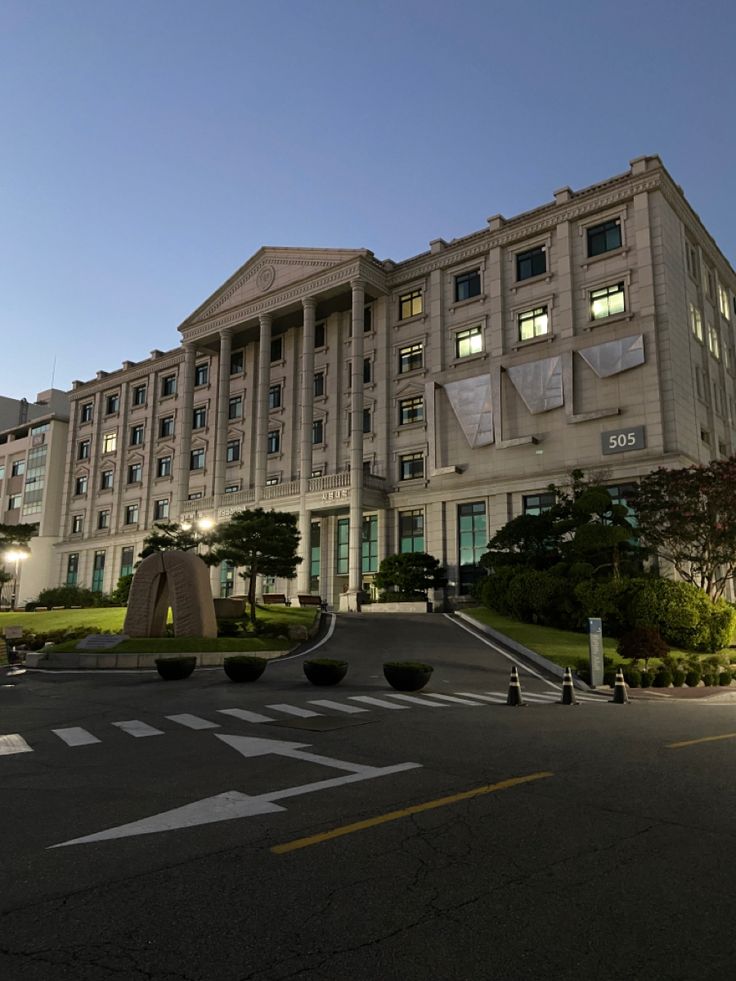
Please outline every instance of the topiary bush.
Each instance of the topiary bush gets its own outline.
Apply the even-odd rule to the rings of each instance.
[[[643,670],[641,673],[641,687],[646,688],[650,687],[652,683],[652,673],[647,670]]]
[[[618,642],[617,650],[621,657],[627,658],[634,664],[641,660],[648,664],[649,657],[666,658],[669,652],[669,648],[657,629],[649,627],[636,627],[623,635]]]
[[[672,673],[672,682],[674,687],[681,687],[684,685],[686,678],[686,672],[680,668],[676,668]]]
[[[710,671],[705,671],[702,676],[703,683],[705,687],[711,687],[715,685],[717,681],[717,675],[716,675]]]
[[[432,666],[419,662],[386,662],[383,666],[384,676],[391,686],[398,691],[417,691],[425,687],[429,681],[433,670]]]
[[[624,669],[624,675],[627,685],[632,688],[637,688],[641,687],[641,672],[636,668],[632,667],[630,668]]]
[[[39,595],[36,606],[45,606],[49,608],[56,606],[70,607],[77,606],[89,608],[101,605],[99,599],[100,595],[85,588],[74,586],[63,586],[42,590]]]
[[[349,666],[346,661],[324,658],[319,659],[307,660],[303,662],[303,669],[306,677],[312,684],[320,686],[336,685],[345,678]]]
[[[723,687],[731,685],[732,675],[730,669],[723,669],[718,676],[718,684]]]
[[[155,659],[155,664],[160,677],[164,680],[182,680],[190,676],[193,672],[196,666],[197,657],[193,655],[179,655],[181,656],[160,658]]]
[[[241,683],[258,680],[263,674],[268,662],[266,658],[249,655],[232,655],[224,658],[223,663],[224,672],[231,681]]]
[[[656,627],[666,642],[673,646],[697,651],[715,651],[730,644],[736,611],[722,599],[713,604],[704,591],[689,583],[653,577],[632,580],[633,589],[627,613],[633,626]]]
[[[688,687],[696,687],[700,684],[701,678],[701,674],[699,670],[690,668],[686,673],[685,682]]]
[[[670,687],[673,680],[672,673],[667,667],[661,667],[656,673],[653,679],[653,687],[662,688]]]
[[[631,628],[628,608],[633,589],[633,580],[625,578],[604,581],[591,580],[580,582],[574,587],[574,594],[580,606],[580,626],[584,627],[589,617],[599,617],[604,621],[606,635],[619,636]]]

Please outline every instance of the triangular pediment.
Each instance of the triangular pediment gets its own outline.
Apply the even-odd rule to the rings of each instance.
[[[256,301],[358,258],[372,255],[366,249],[334,249],[271,247],[262,247],[179,326],[179,331],[190,328],[213,317]]]

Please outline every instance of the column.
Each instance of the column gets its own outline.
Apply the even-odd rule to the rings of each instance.
[[[213,492],[215,499],[215,507],[219,503],[219,499],[224,493],[226,470],[226,460],[230,383],[230,365],[232,345],[232,328],[224,328],[220,332],[219,371],[215,447],[214,477]]]
[[[363,365],[364,345],[363,324],[365,300],[363,282],[355,279],[352,283],[351,405],[350,495],[349,560],[348,593],[346,598],[348,609],[357,611],[362,578],[362,531],[363,509]]]
[[[270,376],[271,336],[272,315],[267,313],[260,315],[260,327],[258,377],[258,408],[256,432],[255,469],[255,497],[257,505],[262,501],[266,481],[268,418],[269,412],[268,399]]]
[[[312,468],[313,452],[312,433],[314,394],[314,344],[316,301],[314,297],[306,297],[303,301],[302,374],[301,378],[300,461],[299,467],[300,479],[300,494],[299,527],[301,538],[301,553],[303,560],[297,571],[297,593],[309,593],[310,581],[310,552],[311,512],[307,508],[307,492]]]
[[[194,342],[184,342],[185,357],[179,380],[181,391],[181,403],[180,412],[177,420],[178,444],[176,461],[177,471],[177,512],[179,516],[187,509],[188,503],[189,476],[191,447],[193,404],[193,395],[196,349]]]

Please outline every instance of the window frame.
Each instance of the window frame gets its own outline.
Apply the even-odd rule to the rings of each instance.
[[[588,290],[589,308],[589,318],[591,322],[599,322],[613,316],[623,316],[627,311],[626,283],[623,279],[616,282]],[[610,302],[612,297],[621,296],[622,306],[620,310],[610,311]],[[605,300],[608,310],[605,314],[596,315],[595,304]]]
[[[241,443],[240,439],[232,439],[227,441],[226,446],[226,463],[229,464],[240,462],[240,453]]]
[[[145,428],[143,424],[137,424],[130,427],[129,442],[128,446],[140,446],[144,445],[145,432]]]
[[[485,353],[484,334],[483,323],[477,323],[470,326],[464,326],[453,331],[454,357],[455,360],[465,360],[472,357],[477,357]],[[461,345],[468,340],[470,349],[465,353],[461,353]],[[473,350],[473,339],[479,339],[480,345],[477,350]]]
[[[548,264],[548,247],[546,243],[539,243],[514,253],[515,282],[519,283],[542,276],[548,275],[549,271]],[[538,269],[535,267],[539,264],[534,260],[541,255],[543,260],[543,269]],[[522,276],[522,265],[528,263],[528,269]]]
[[[200,471],[205,469],[206,455],[205,448],[201,447],[190,449],[190,462],[189,471]]]
[[[425,345],[423,340],[419,340],[403,345],[398,348],[398,375],[406,375],[416,371],[420,371],[424,369],[424,357]],[[412,363],[418,357],[420,362],[418,365]]]
[[[398,426],[408,426],[423,423],[425,422],[425,401],[423,395],[413,395],[403,397],[398,399]],[[415,415],[418,408],[421,418],[409,418],[408,414]],[[407,413],[407,418],[405,418],[405,410]],[[415,403],[410,406],[409,403]]]
[[[131,525],[139,523],[140,507],[138,503],[125,504],[124,511],[124,525]]]
[[[144,383],[133,387],[132,392],[132,398],[131,403],[133,407],[146,405],[147,385]]]
[[[271,411],[282,408],[282,385],[280,382],[269,385],[268,394],[268,409]]]
[[[207,425],[207,405],[198,405],[193,408],[192,413],[192,431],[206,429]]]
[[[424,311],[423,298],[425,290],[421,287],[417,287],[398,295],[398,321],[402,322],[423,315]]]
[[[620,214],[585,226],[586,254],[587,259],[595,259],[602,255],[617,251],[624,247],[623,224],[623,218]],[[603,247],[593,251],[593,240],[603,234]],[[609,233],[612,229],[616,231],[617,243],[608,245]]]
[[[126,485],[138,484],[142,483],[143,465],[139,462],[128,464]]]
[[[165,375],[161,379],[161,397],[163,398],[175,396],[177,393],[177,373]]]
[[[465,302],[480,297],[482,293],[482,277],[481,266],[461,272],[454,275],[454,301],[456,304]],[[467,294],[461,296],[460,284],[468,284]]]
[[[516,312],[517,340],[520,343],[536,340],[542,337],[549,337],[551,333],[550,328],[550,321],[549,308],[548,304],[544,303],[534,307]],[[530,336],[523,337],[523,326],[530,323],[532,326],[532,332]],[[544,320],[544,330],[536,328]]]
[[[195,365],[194,374],[194,388],[205,386],[209,383],[209,362],[203,362]]]
[[[164,478],[172,476],[172,455],[167,455],[162,457],[157,457],[156,472],[157,478]]]
[[[397,538],[398,550],[400,554],[408,554],[425,551],[425,516],[423,508],[416,508],[397,512]],[[408,518],[413,524],[406,535],[402,528]],[[417,534],[416,523],[418,519],[422,525],[419,534]],[[405,542],[410,542],[412,547],[408,548],[403,547]]]
[[[232,421],[244,418],[243,417],[243,399],[242,395],[237,395],[235,396],[230,396],[228,402],[228,420]]]
[[[401,482],[420,479],[425,479],[425,453],[421,450],[411,452],[403,453],[399,454],[399,479]],[[417,463],[421,463],[420,472],[413,472]]]
[[[174,415],[170,415],[159,418],[159,438],[172,438],[175,434],[175,419]]]

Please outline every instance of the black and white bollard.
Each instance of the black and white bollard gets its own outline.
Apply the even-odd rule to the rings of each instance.
[[[564,673],[562,691],[562,696],[560,704],[567,705],[578,705],[580,704],[576,697],[571,671],[570,667],[566,667]]]
[[[511,671],[507,701],[506,705],[513,706],[525,706],[526,703],[523,701],[517,666],[513,666]]]
[[[616,673],[614,690],[612,702],[616,704],[628,704],[630,700],[628,694],[626,684],[624,678],[623,671],[620,667]]]

